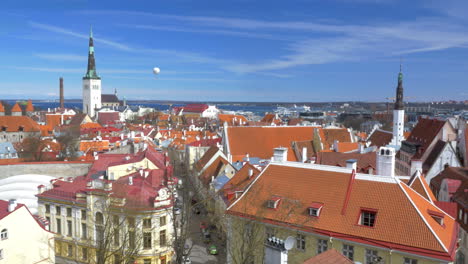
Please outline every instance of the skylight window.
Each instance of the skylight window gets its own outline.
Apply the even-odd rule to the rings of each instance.
[[[315,217],[319,217],[321,211],[323,206],[323,203],[313,202],[308,209],[308,214],[311,216]]]
[[[280,201],[282,199],[278,196],[274,196],[270,198],[267,202],[267,207],[273,209],[277,209]]]
[[[359,224],[364,226],[373,227],[374,227],[375,223],[376,216],[377,212],[373,210],[363,209],[360,214]]]
[[[434,220],[440,225],[443,226],[444,224],[444,214],[439,212],[430,210],[428,208],[428,213],[433,219]]]

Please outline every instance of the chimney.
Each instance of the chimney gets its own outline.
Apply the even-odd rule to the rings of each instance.
[[[250,161],[250,157],[248,153],[247,153],[245,157],[245,161],[248,162]]]
[[[64,92],[63,79],[64,78],[60,77],[60,108],[63,109],[64,109]]]
[[[36,188],[38,188],[38,194],[40,194],[44,192],[46,188],[44,185],[40,185]]]
[[[11,212],[15,210],[17,206],[17,202],[16,199],[10,199],[9,202],[8,208],[8,212]]]
[[[365,148],[363,144],[359,143],[358,146],[358,153],[359,153],[363,154],[365,150]]]
[[[149,171],[145,171],[144,176],[145,174],[145,178],[147,178],[149,174]]]
[[[131,175],[128,179],[128,183],[129,185],[133,185],[133,178]]]
[[[377,151],[376,170],[376,174],[378,175],[394,177],[395,163],[395,150],[392,148],[382,147]]]
[[[275,162],[283,162],[287,161],[287,155],[288,149],[283,147],[279,147],[274,149],[274,154],[272,160]]]
[[[248,172],[248,174],[249,178],[253,176],[253,170],[251,167]]]
[[[350,160],[346,160],[346,168],[348,168],[352,169],[356,171],[357,169],[357,160],[355,159],[348,159]]]
[[[411,174],[409,176],[415,175],[413,174],[417,171],[419,171],[421,174],[423,170],[422,167],[423,163],[422,160],[418,159],[414,159],[412,160],[411,161]]]
[[[308,148],[304,147],[302,149],[302,161],[304,164],[307,160],[307,149]]]

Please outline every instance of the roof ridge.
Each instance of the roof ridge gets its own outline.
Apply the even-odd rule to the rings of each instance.
[[[426,226],[431,232],[442,247],[447,253],[449,251],[441,240],[438,235],[432,228],[429,224],[426,219],[422,214],[419,209],[406,191],[402,184],[406,184],[400,181],[398,185],[405,195],[408,200],[409,200],[411,204],[418,214],[423,221]],[[417,192],[412,189],[411,187],[407,186],[409,189],[418,195],[422,198],[427,201],[424,197]],[[445,214],[448,215],[444,211],[437,207],[437,208]]]

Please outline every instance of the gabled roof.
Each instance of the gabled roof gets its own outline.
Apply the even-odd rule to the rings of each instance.
[[[436,137],[441,129],[442,129],[446,122],[447,121],[434,118],[419,118],[418,122],[411,132],[410,136],[405,141],[420,145],[425,151]]]
[[[209,106],[205,104],[187,104],[187,105],[183,107],[184,113],[203,113]]]
[[[359,143],[357,142],[338,142],[337,144],[337,148],[335,151],[344,153],[353,151],[357,151],[359,148]]]
[[[318,164],[335,166],[346,167],[346,161],[352,159],[357,160],[357,168],[358,172],[362,172],[367,170],[370,168],[376,169],[376,152],[370,152],[362,154],[360,153],[350,153],[328,152],[318,152],[316,163]]]
[[[220,149],[216,146],[211,146],[197,162],[196,161],[195,167],[198,171],[202,170],[206,165],[214,156],[219,150]]]
[[[0,200],[0,220],[9,215],[9,214],[13,212],[10,212],[8,211],[9,203],[9,201]],[[24,204],[20,204],[18,203],[14,211],[18,209],[23,206],[24,206]]]
[[[293,141],[292,143],[292,147],[295,153],[296,157],[296,158],[298,161],[302,161],[302,153],[304,148],[306,148],[306,151],[307,159],[309,159],[316,156],[317,155],[317,151],[316,151],[312,140],[309,140],[305,141]]]
[[[6,132],[17,132],[20,130],[20,126],[24,132],[40,132],[40,126],[33,120],[30,117],[26,116],[0,116],[0,128],[4,127],[6,128]]]
[[[69,125],[74,126],[78,126],[84,124],[87,116],[88,115],[84,113],[81,113],[74,115],[70,121]]]
[[[303,264],[353,264],[354,262],[349,259],[335,249],[333,248],[322,253],[304,261]]]
[[[292,127],[280,126],[276,127],[227,127],[227,132],[226,139],[228,144],[228,148],[232,157],[232,161],[242,160],[247,153],[252,157],[257,157],[263,159],[270,159],[273,155],[274,148],[280,147],[284,147],[288,148],[288,152],[287,157],[288,161],[298,161],[292,148],[292,141],[304,141],[313,139],[314,127],[300,127],[296,126]]]
[[[11,112],[22,112],[22,110],[17,101],[13,107],[12,106]]]
[[[259,175],[261,171],[254,166],[248,162],[244,164],[244,165],[226,184],[223,189],[226,191],[231,190],[243,190]],[[251,170],[252,172],[252,176],[249,176],[249,171]]]
[[[31,100],[28,100],[27,105],[25,110],[27,111],[25,112],[32,112],[34,111],[34,107]]]
[[[456,249],[457,227],[455,220],[396,178],[374,175],[357,174],[353,176],[350,169],[346,169],[320,165],[314,165],[285,162],[283,163],[270,163],[239,198],[227,209],[227,213],[241,217],[252,218],[268,223],[339,238],[410,253],[445,260],[452,260]],[[360,225],[358,220],[363,208],[376,211],[376,220],[373,228]],[[319,202],[324,204],[319,218],[311,218],[307,213],[307,208],[311,202]],[[273,195],[282,197],[279,207],[275,210],[266,209],[265,202]],[[431,212],[444,217],[443,227],[430,216]]]
[[[102,103],[119,103],[119,101],[118,97],[114,94],[103,94],[102,93],[101,98]]]
[[[440,190],[442,183],[443,179],[452,179],[459,180],[462,182],[468,182],[468,168],[458,167],[448,167],[443,170],[443,171],[433,178],[431,179],[430,186],[435,190]]]
[[[425,198],[427,200],[433,203],[437,200],[430,188],[427,182],[421,173],[417,171],[414,174],[411,178],[408,183],[408,186]]]
[[[227,114],[220,114],[219,113],[218,118],[222,125],[225,121],[226,122],[230,125],[235,125],[246,124],[248,121],[245,117],[241,115]]]
[[[393,136],[392,132],[391,132],[378,129],[374,130],[367,140],[367,142],[370,142],[370,146],[373,146],[380,147],[388,145],[391,141]]]
[[[445,146],[450,143],[440,140],[438,140],[427,157],[423,164],[423,168],[425,171],[430,169],[445,147]]]
[[[282,123],[282,120],[275,114],[265,114],[261,121],[262,122],[269,124],[273,124],[278,125]]]
[[[222,174],[222,170],[227,164],[228,166],[229,162],[221,156],[219,156],[207,167],[203,171],[199,176],[200,181],[204,183],[205,184],[209,184],[211,181],[211,179],[214,175],[215,179],[221,172]]]
[[[330,149],[331,145],[332,146],[336,139],[340,142],[352,142],[351,135],[347,128],[326,128],[325,129],[321,129],[321,136],[322,142],[324,146],[324,149]]]

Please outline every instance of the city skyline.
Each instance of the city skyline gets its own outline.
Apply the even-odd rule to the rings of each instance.
[[[81,98],[81,79],[86,71],[87,43],[90,27],[94,30],[97,72],[102,78],[103,93],[112,93],[116,88],[121,96],[130,99],[213,101],[312,101],[381,101],[394,96],[401,57],[403,62],[405,96],[412,97],[412,101],[449,100],[467,100],[468,66],[467,38],[463,33],[467,28],[467,19],[462,16],[468,5],[456,0],[439,6],[435,1],[415,1],[410,4],[391,0],[336,0],[329,3],[298,1],[295,5],[285,6],[278,3],[237,1],[231,3],[174,1],[169,4],[148,2],[138,8],[124,4],[120,6],[104,1],[90,5],[85,1],[76,0],[66,3],[62,1],[44,1],[41,6],[33,3],[29,9],[21,9],[7,2],[0,18],[2,42],[1,49],[4,77],[0,84],[2,99],[58,99],[58,78],[63,76],[65,81],[65,98]],[[152,67],[161,67],[161,74],[156,78],[151,72]],[[62,3],[59,9],[53,3]],[[310,14],[302,10],[313,10]]]

